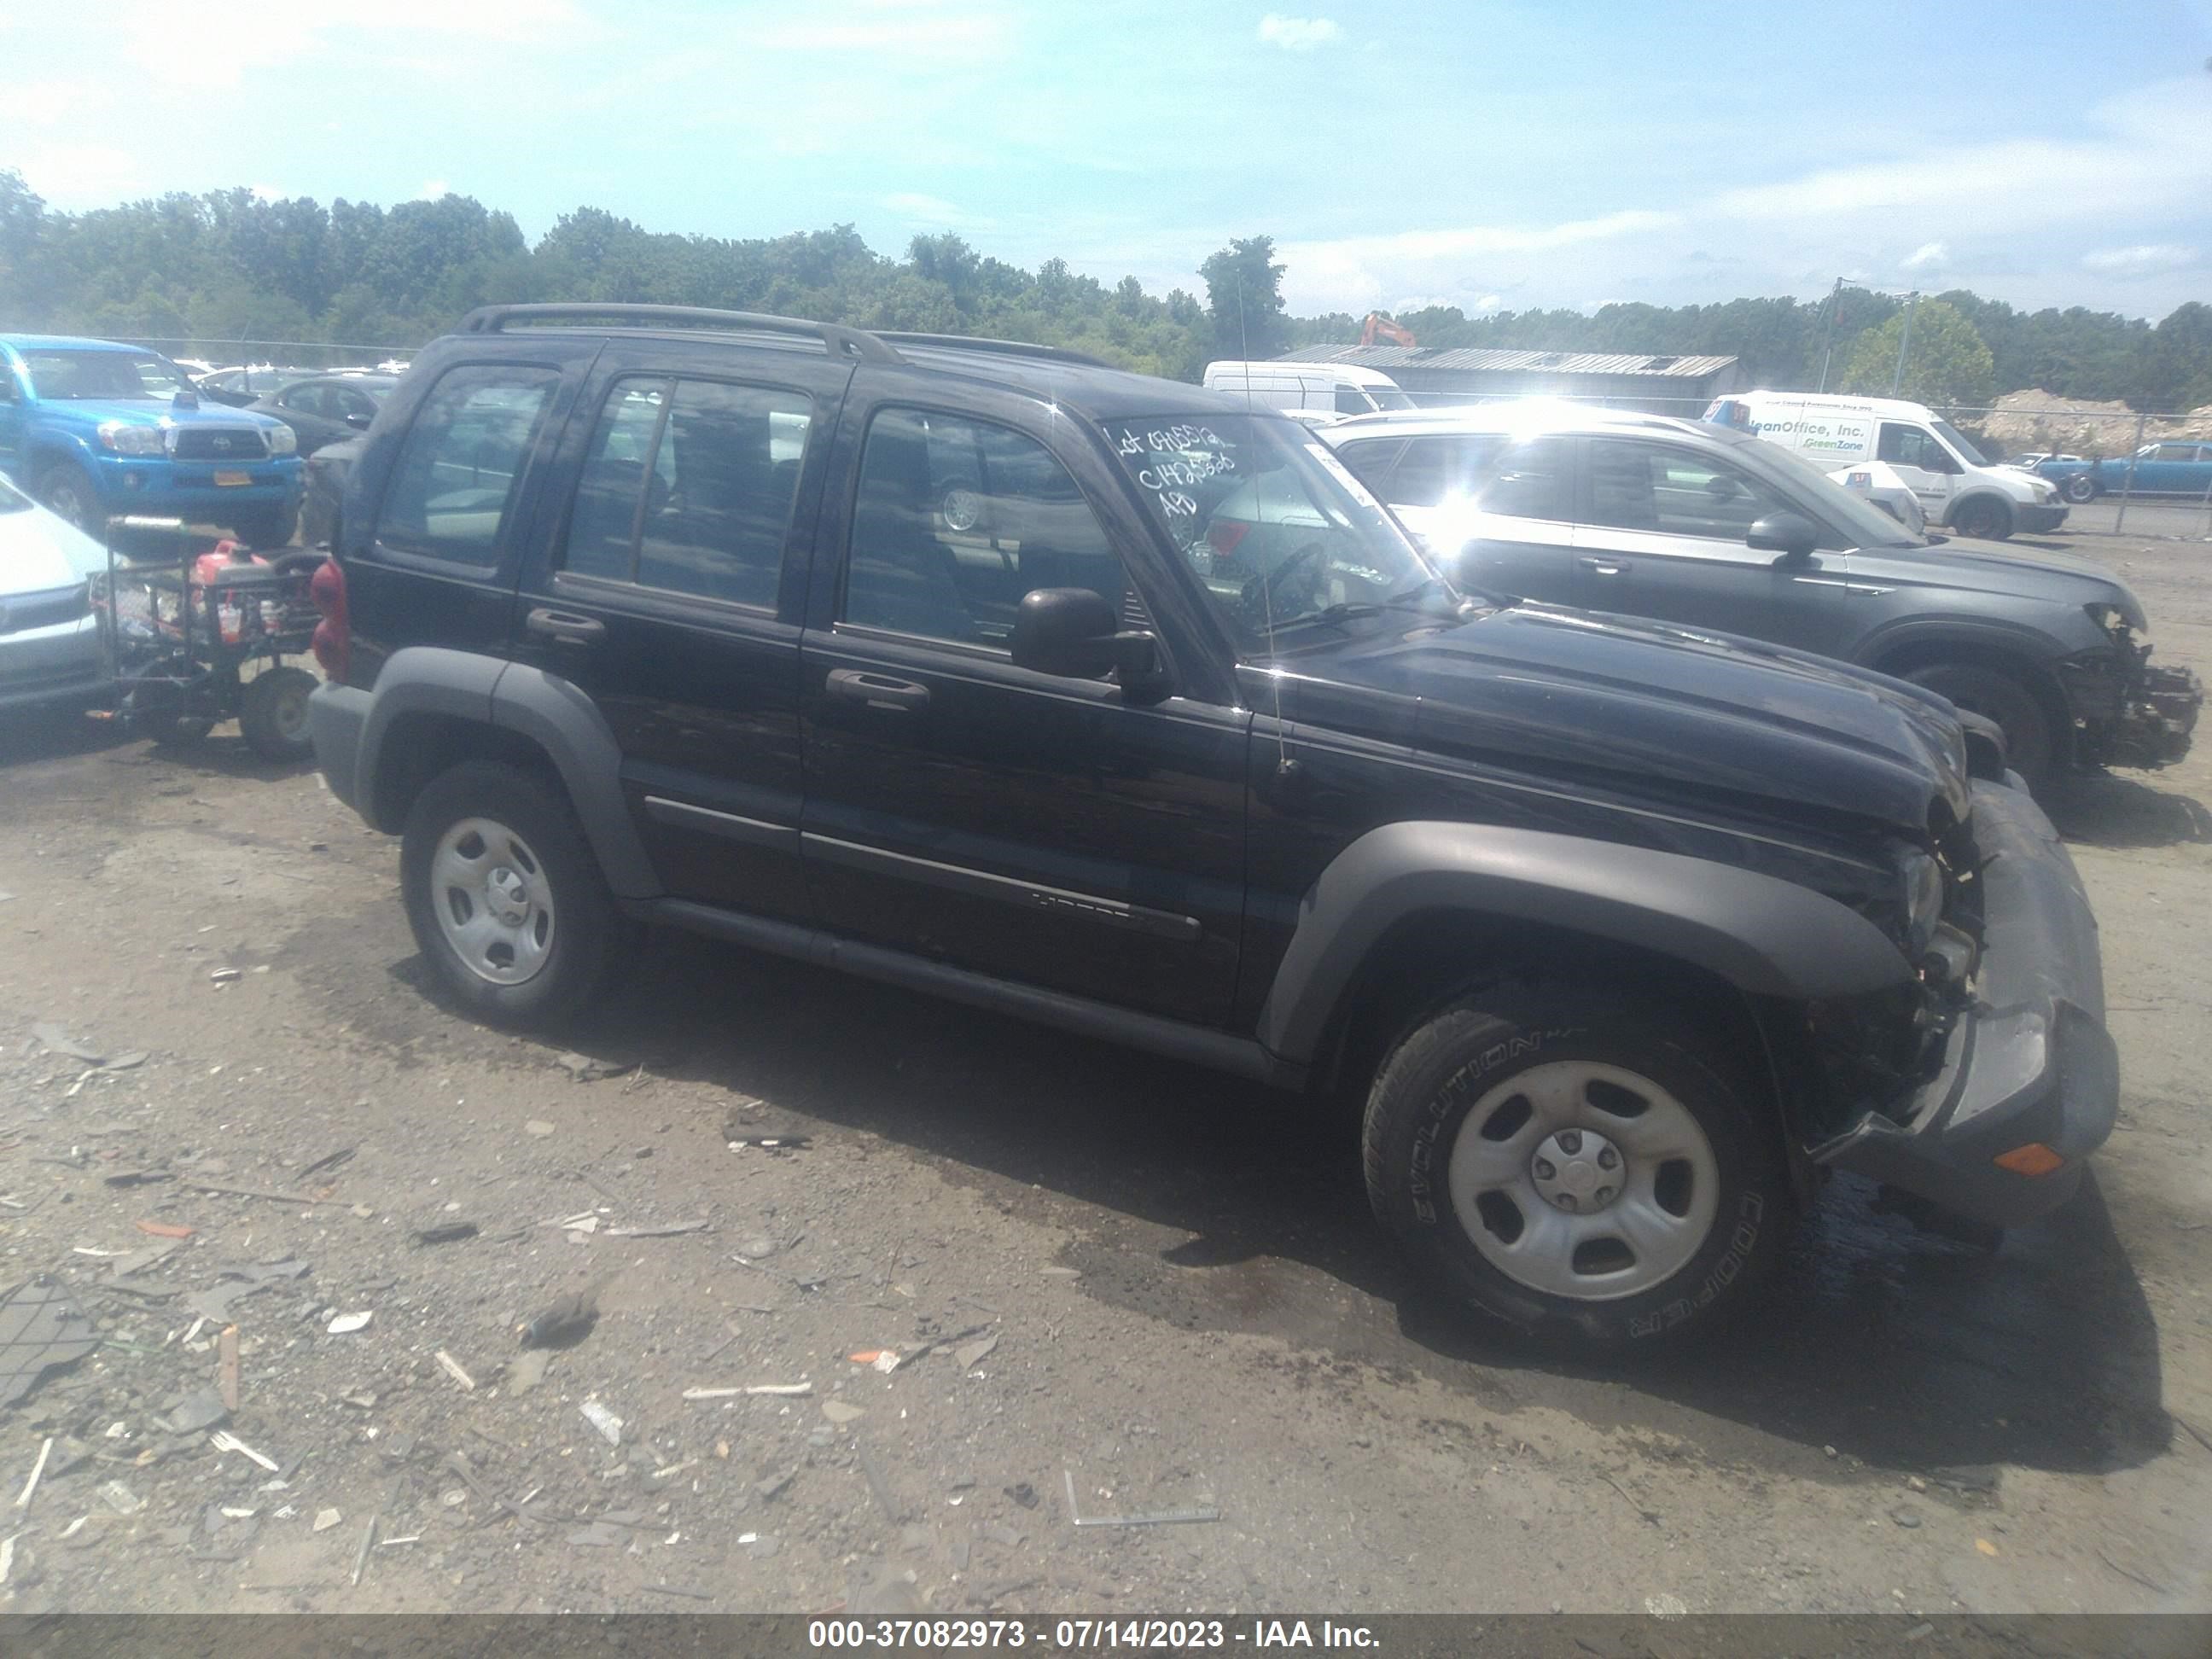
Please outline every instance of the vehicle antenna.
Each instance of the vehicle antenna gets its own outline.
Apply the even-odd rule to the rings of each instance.
[[[1287,757],[1281,707],[1281,669],[1273,660],[1277,654],[1269,573],[1262,572],[1259,578],[1263,603],[1269,670],[1278,749],[1278,775],[1288,773],[1292,764]],[[1241,270],[1237,276],[1237,288],[1240,358],[1243,362],[1248,422],[1255,416],[1244,301],[1244,288]],[[1253,508],[1256,523],[1262,508],[1257,474],[1253,481]]]

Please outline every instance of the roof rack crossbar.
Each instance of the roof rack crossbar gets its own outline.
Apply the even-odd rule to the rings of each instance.
[[[689,325],[801,336],[821,341],[832,356],[847,355],[863,362],[894,366],[904,361],[881,335],[836,325],[771,314],[668,305],[579,302],[544,302],[483,307],[469,313],[458,329],[463,333],[499,333],[511,325],[544,322],[575,323],[599,321],[666,327]]]
[[[1090,355],[1061,347],[986,337],[911,331],[878,331],[874,337],[896,346],[900,344],[977,351],[1060,362],[1108,369],[1114,366]]]

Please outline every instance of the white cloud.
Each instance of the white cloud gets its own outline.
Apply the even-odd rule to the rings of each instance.
[[[883,198],[880,204],[910,222],[963,228],[986,228],[992,222],[971,214],[942,198],[920,192],[897,192]]]
[[[1950,255],[1948,246],[1941,240],[1931,240],[1924,244],[1900,262],[1902,269],[1913,271],[1935,270],[1950,264]]]
[[[1307,52],[1340,38],[1342,30],[1332,19],[1293,17],[1270,13],[1262,19],[1256,32],[1258,40],[1290,52]]]
[[[441,178],[426,180],[416,191],[416,199],[434,201],[450,193],[449,183]]]
[[[2093,270],[2121,276],[2139,276],[2186,269],[2200,262],[2201,252],[2194,247],[2173,244],[2147,244],[2094,250],[2082,257],[2081,265]]]
[[[46,148],[22,157],[16,165],[26,183],[36,193],[58,206],[107,205],[146,191],[149,186],[137,155],[115,146],[74,143]]]

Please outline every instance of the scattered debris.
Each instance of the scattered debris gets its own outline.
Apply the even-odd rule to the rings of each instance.
[[[167,1180],[172,1177],[167,1170],[137,1168],[110,1171],[102,1176],[104,1184],[112,1188],[123,1188]]]
[[[1024,1510],[1036,1510],[1041,1501],[1040,1496],[1030,1483],[1024,1481],[1002,1488],[1005,1494]]]
[[[541,1348],[526,1351],[505,1370],[504,1379],[512,1395],[526,1394],[543,1382],[551,1359],[550,1352]]]
[[[556,1131],[556,1125],[542,1120],[528,1120],[524,1126],[525,1133],[533,1137],[542,1138],[552,1135]]]
[[[222,968],[211,971],[209,976],[211,981],[220,985],[238,981],[241,976],[241,970],[235,968]]]
[[[901,1363],[900,1356],[895,1349],[859,1351],[848,1355],[848,1359],[854,1363],[868,1365],[878,1372],[887,1373],[896,1370]]]
[[[331,1319],[326,1327],[326,1334],[336,1335],[353,1334],[368,1327],[374,1317],[373,1310],[342,1314]]]
[[[715,1593],[681,1586],[648,1584],[641,1587],[646,1592],[708,1602],[717,1600]]]
[[[1680,1596],[1669,1593],[1663,1593],[1645,1598],[1645,1607],[1648,1613],[1656,1618],[1673,1619],[1686,1616],[1689,1610],[1686,1603]]]
[[[46,1468],[54,1443],[54,1437],[47,1437],[44,1440],[32,1470],[24,1487],[14,1504],[15,1510],[27,1510]]]
[[[181,1184],[193,1190],[213,1194],[258,1199],[310,1208],[323,1200],[316,1196],[276,1190],[222,1185],[201,1181],[186,1179]]]
[[[236,1451],[272,1474],[280,1473],[280,1466],[275,1460],[247,1445],[227,1431],[216,1431],[210,1435],[210,1442],[218,1452]]]
[[[855,1454],[872,1495],[890,1521],[896,1525],[904,1521],[904,1514],[890,1492],[888,1482],[868,1443],[856,1437],[853,1443]]]
[[[955,1358],[963,1370],[973,1369],[994,1352],[1000,1340],[999,1334],[995,1334],[955,1349]]]
[[[580,1407],[580,1412],[610,1444],[619,1446],[624,1420],[595,1399],[587,1399]]]
[[[587,1211],[565,1218],[555,1218],[544,1221],[538,1224],[544,1227],[567,1230],[573,1232],[592,1233],[596,1231],[599,1222],[598,1212]]]
[[[145,1500],[138,1497],[119,1480],[111,1480],[96,1488],[96,1495],[118,1514],[127,1516],[137,1514],[146,1507]]]
[[[707,1229],[711,1224],[704,1218],[692,1221],[673,1224],[609,1229],[609,1237],[652,1237],[690,1233]]]
[[[415,1231],[412,1236],[417,1244],[428,1246],[458,1242],[477,1236],[479,1231],[476,1224],[468,1221],[441,1224]]]
[[[1215,1522],[1221,1518],[1218,1509],[1209,1507],[1116,1516],[1083,1516],[1079,1511],[1072,1470],[1064,1470],[1069,1518],[1075,1527],[1146,1527],[1161,1525]]]
[[[757,1134],[729,1136],[726,1145],[732,1151],[748,1147],[777,1151],[799,1150],[810,1147],[811,1136],[800,1134],[758,1135]]]
[[[31,1027],[32,1035],[48,1052],[95,1066],[104,1063],[106,1057],[105,1051],[70,1038],[63,1026],[55,1022],[38,1022]]]
[[[2097,1546],[2094,1550],[2100,1560],[2115,1572],[2139,1585],[2157,1594],[2165,1595],[2169,1593],[2168,1587],[2127,1566],[2116,1559],[2101,1546]]]
[[[218,1358],[218,1390],[223,1403],[229,1411],[235,1412],[239,1407],[240,1381],[240,1353],[238,1327],[229,1324],[220,1333],[217,1340]]]
[[[587,1082],[620,1074],[628,1068],[621,1065],[591,1057],[573,1051],[564,1053],[556,1057],[555,1064],[569,1072],[578,1082]]]
[[[434,1355],[434,1360],[466,1392],[474,1392],[477,1387],[476,1381],[464,1367],[447,1351],[440,1348]]]
[[[1912,1626],[1903,1634],[1901,1640],[1909,1643],[1917,1643],[1933,1634],[1936,1627],[1931,1623],[1923,1621]]]
[[[137,1230],[150,1236],[168,1239],[183,1240],[193,1236],[195,1230],[187,1225],[146,1218],[139,1218],[133,1224]]]
[[[2000,1484],[2000,1472],[1995,1466],[1984,1464],[1932,1468],[1929,1474],[1936,1483],[1960,1492],[1994,1492]]]
[[[1994,1558],[1999,1555],[1998,1548],[1989,1540],[1978,1537],[1975,1540],[1975,1547],[1978,1553],[1986,1557]]]
[[[0,1406],[9,1405],[28,1395],[47,1372],[81,1359],[98,1346],[99,1333],[64,1286],[49,1276],[40,1275],[19,1285],[0,1297]]]
[[[830,1399],[823,1401],[821,1407],[822,1414],[834,1424],[845,1424],[856,1420],[866,1414],[865,1408],[841,1400]]]
[[[1920,1515],[1911,1505],[1901,1505],[1892,1508],[1888,1512],[1889,1518],[1899,1528],[1908,1529],[1917,1529],[1922,1524]]]
[[[301,1178],[324,1170],[338,1166],[355,1157],[356,1148],[349,1146],[341,1148],[303,1166],[295,1173]]]
[[[590,1331],[599,1317],[595,1290],[586,1290],[560,1298],[525,1324],[520,1330],[521,1341],[525,1347],[566,1346],[580,1340]]]
[[[763,1504],[773,1502],[786,1491],[795,1479],[797,1471],[793,1469],[780,1475],[769,1477],[756,1482],[752,1489],[755,1494]]]
[[[204,1387],[191,1392],[171,1410],[161,1425],[167,1432],[178,1435],[191,1434],[219,1427],[228,1420],[231,1411],[216,1388]]]
[[[325,1531],[341,1523],[343,1517],[341,1513],[337,1508],[326,1508],[317,1512],[313,1523],[313,1530],[317,1533]]]

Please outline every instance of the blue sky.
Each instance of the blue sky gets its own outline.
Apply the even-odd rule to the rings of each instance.
[[[574,205],[600,205],[653,229],[757,237],[848,221],[888,253],[919,231],[957,230],[984,251],[1030,267],[1056,254],[1100,278],[1199,289],[1195,266],[1231,235],[1274,235],[1295,312],[1451,303],[1478,310],[1820,293],[1839,274],[1882,288],[1965,286],[2026,306],[2081,304],[2154,318],[2212,288],[2212,0],[1644,3],[1407,3],[962,0],[662,0],[623,5],[603,0],[227,0],[213,9],[162,0],[28,7],[0,9],[9,90],[0,100],[0,157],[57,207],[76,210],[162,191],[245,185],[270,192],[392,202],[450,190],[513,211],[533,238]]]

